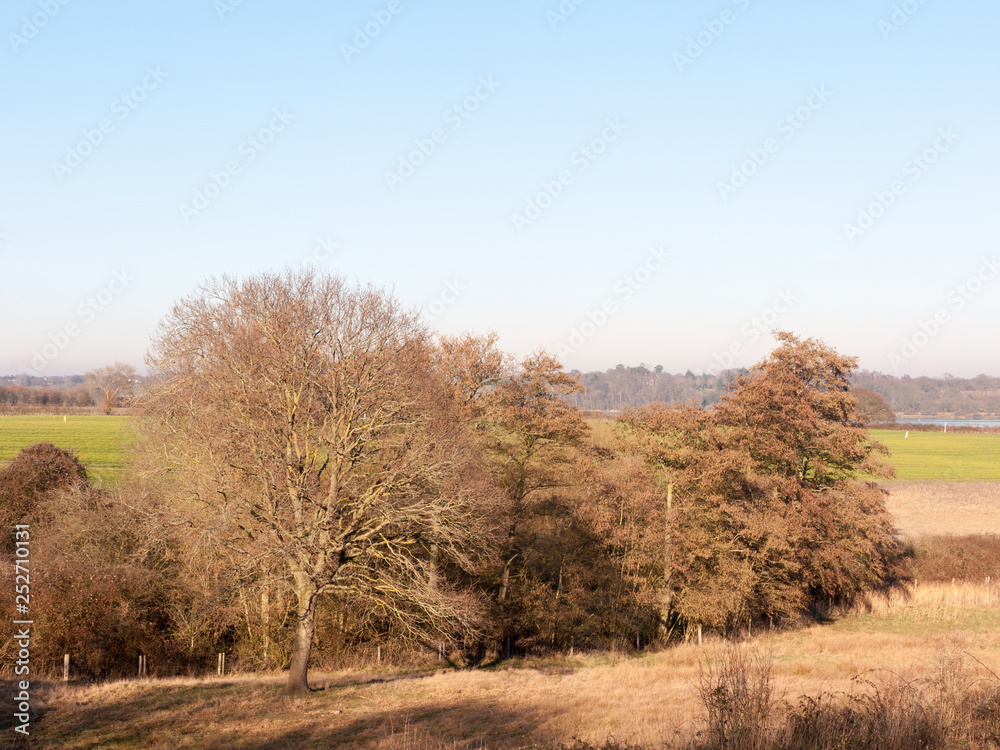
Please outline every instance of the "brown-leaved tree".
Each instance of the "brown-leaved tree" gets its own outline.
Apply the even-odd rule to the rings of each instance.
[[[779,346],[747,375],[737,378],[730,393],[713,409],[656,405],[625,414],[620,424],[674,490],[665,554],[668,570],[666,600],[689,623],[728,629],[755,621],[785,621],[817,600],[845,598],[883,582],[893,572],[898,553],[884,499],[886,493],[866,477],[891,477],[894,470],[880,459],[887,451],[868,435],[847,379],[857,359],[843,356],[821,342],[778,331]]]

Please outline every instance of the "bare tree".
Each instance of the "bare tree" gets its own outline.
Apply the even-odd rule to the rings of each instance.
[[[111,414],[114,409],[125,404],[134,392],[134,385],[136,378],[136,367],[117,361],[112,365],[103,367],[86,373],[86,378],[101,394],[100,402],[106,414]]]
[[[297,601],[298,620],[288,680],[288,692],[305,692],[317,602],[323,596],[375,609],[394,619],[415,638],[441,640],[476,626],[477,599],[449,583],[440,571],[472,571],[489,544],[487,485],[473,441],[468,440],[444,382],[435,372],[428,335],[414,314],[401,309],[396,300],[379,289],[349,287],[342,279],[303,270],[208,282],[198,293],[179,302],[161,325],[148,358],[152,382],[142,401],[147,455],[155,455],[161,471],[172,472],[183,484],[176,505],[192,526],[212,532],[221,542],[256,560],[277,556],[287,565]]]

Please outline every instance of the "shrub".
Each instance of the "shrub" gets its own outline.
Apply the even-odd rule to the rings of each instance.
[[[921,538],[913,544],[910,551],[909,572],[918,581],[936,581],[947,582],[954,579],[973,582],[981,582],[987,577],[996,580],[1000,579],[1000,534],[978,534],[959,536],[934,536]]]

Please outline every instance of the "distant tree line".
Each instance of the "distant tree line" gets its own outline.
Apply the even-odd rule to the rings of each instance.
[[[0,405],[11,407],[15,410],[19,407],[99,407],[107,414],[118,408],[127,407],[132,397],[140,390],[144,379],[137,375],[136,367],[120,362],[87,372],[84,376],[60,376],[43,378],[31,376],[8,376],[0,379]]]
[[[690,371],[683,374],[670,374],[658,366],[651,368],[644,365],[629,367],[619,365],[604,372],[578,373],[586,392],[572,395],[573,403],[586,410],[614,411],[642,407],[655,402],[708,406],[719,402],[727,392],[733,380],[747,371],[726,370],[716,375],[697,375]],[[945,414],[961,417],[1000,415],[1000,378],[982,375],[969,379],[955,378],[948,375],[941,378],[898,376],[866,371],[851,373],[850,382],[852,387],[866,389],[884,399],[894,414],[926,415]],[[887,418],[874,421],[892,421]]]
[[[852,381],[853,386],[867,388],[883,397],[896,415],[931,415],[940,414],[965,417],[1000,415],[1000,377],[980,375],[970,379],[956,378],[946,374],[941,378],[894,376],[875,372],[861,371],[853,374]]]
[[[620,364],[603,372],[574,372],[584,389],[567,395],[572,404],[584,410],[601,411],[619,411],[646,406],[653,403],[711,405],[718,403],[728,391],[732,382],[749,370],[727,370],[714,375],[692,373],[670,374],[661,366],[626,366]],[[981,375],[970,379],[956,378],[949,375],[940,378],[897,376],[862,370],[850,375],[851,388],[863,389],[880,397],[894,414],[927,415],[943,414],[959,417],[1000,415],[1000,378]],[[107,406],[108,391],[97,391],[89,372],[86,376],[59,376],[43,378],[23,375],[0,377],[0,404],[40,406]],[[106,378],[127,365],[117,364],[100,370]],[[894,421],[880,408],[875,422]],[[129,375],[137,384],[144,381],[132,368]]]
[[[469,663],[554,650],[664,646],[702,630],[729,633],[796,622],[822,601],[845,600],[902,574],[883,491],[864,477],[893,475],[880,445],[870,439],[848,380],[856,362],[817,341],[780,333],[778,348],[755,369],[732,378],[713,406],[656,404],[626,411],[616,420],[587,421],[576,403],[585,385],[542,350],[519,360],[499,349],[495,334],[435,337],[385,291],[308,271],[213,281],[177,305],[161,325],[148,359],[151,378],[136,404],[128,473],[113,487],[95,487],[75,457],[50,445],[33,445],[0,472],[0,516],[9,553],[14,523],[31,523],[37,664],[56,667],[63,653],[75,654],[82,674],[109,676],[129,672],[141,652],[164,673],[203,668],[222,650],[241,668],[288,668],[290,692],[306,690],[308,667],[383,652],[399,660],[437,653]]]
[[[95,406],[96,402],[91,389],[84,385],[78,385],[66,388],[59,388],[46,386],[0,385],[0,404],[11,406],[59,406],[90,407]]]

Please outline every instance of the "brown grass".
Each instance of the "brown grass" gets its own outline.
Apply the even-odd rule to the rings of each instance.
[[[448,748],[600,747],[607,741],[653,747],[771,747],[780,739],[786,748],[833,747],[853,733],[870,737],[867,746],[908,747],[912,741],[955,739],[954,722],[976,728],[1000,707],[990,687],[997,680],[980,664],[1000,672],[1000,586],[995,582],[923,582],[868,596],[848,612],[831,612],[831,622],[794,630],[759,634],[754,643],[767,655],[767,695],[761,693],[764,662],[752,659],[734,669],[731,645],[713,639],[637,656],[607,654],[567,656],[508,663],[501,668],[473,670],[358,670],[312,675],[315,693],[299,699],[283,695],[283,675],[120,682],[97,685],[47,684],[43,694],[50,707],[33,727],[33,746],[76,750],[106,748],[380,748],[386,750],[433,750]],[[996,513],[997,485],[964,484],[958,489],[932,483],[894,483],[890,508],[918,542],[922,533],[969,533],[975,511]],[[929,540],[931,557],[954,547]],[[941,512],[941,523],[920,525],[929,511]],[[973,532],[1000,531],[999,512],[994,527],[982,522]],[[807,744],[817,731],[827,744]],[[968,509],[969,518],[956,520],[956,509]],[[734,734],[717,731],[721,725],[737,728]],[[736,705],[745,705],[747,714],[733,715]],[[725,697],[742,700],[743,704],[719,702]],[[963,740],[962,748],[985,746]]]
[[[957,482],[901,481],[884,484],[890,493],[887,504],[902,534],[909,538],[934,535],[1000,534],[1000,482]]]
[[[692,643],[644,656],[587,655],[519,663],[493,670],[442,670],[421,672],[353,671],[314,675],[313,684],[319,689],[307,698],[284,697],[282,675],[200,680],[184,679],[74,686],[50,685],[46,696],[51,708],[35,729],[42,748],[290,748],[336,747],[405,748],[553,747],[581,740],[598,746],[610,737],[644,746],[685,746],[708,739],[707,710],[698,697],[699,684],[723,663],[729,644],[710,639],[702,648]],[[799,696],[858,696],[870,689],[862,681],[931,680],[943,654],[965,651],[989,666],[1000,664],[1000,594],[993,586],[929,584],[877,598],[829,624],[763,635],[754,640],[774,657],[769,677],[774,699],[797,704]]]

